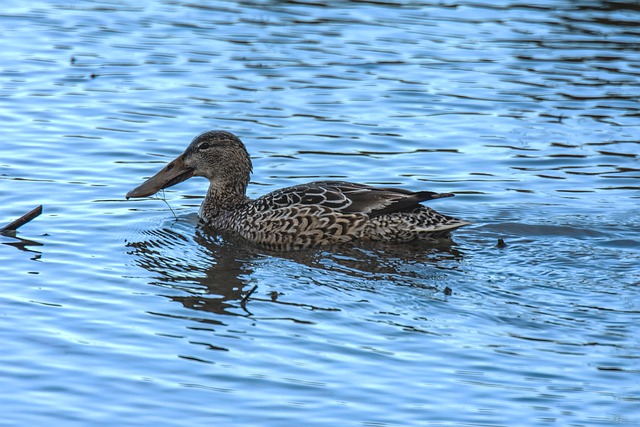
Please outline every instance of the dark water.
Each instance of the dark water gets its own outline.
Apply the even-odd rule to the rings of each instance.
[[[1,292],[0,425],[104,425],[389,426],[638,425],[640,418],[640,9],[634,1],[554,1],[526,2],[250,2],[111,1],[3,3],[0,72],[0,226],[42,203],[44,214],[12,236],[0,236]],[[195,215],[206,184],[197,178],[166,191],[167,204],[158,199],[124,201],[124,194],[182,151],[194,135],[206,129],[228,129],[243,138],[255,161],[250,196],[310,180],[330,178],[455,193],[458,197],[432,202],[434,209],[474,222],[457,233],[451,246],[379,246],[284,254],[265,253],[199,229]]]

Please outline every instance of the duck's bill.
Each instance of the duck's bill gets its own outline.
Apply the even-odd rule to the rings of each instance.
[[[192,177],[194,172],[191,168],[187,167],[184,163],[181,156],[168,164],[156,174],[143,183],[126,194],[126,199],[135,198],[147,197],[152,195],[163,189],[170,187],[186,180]]]

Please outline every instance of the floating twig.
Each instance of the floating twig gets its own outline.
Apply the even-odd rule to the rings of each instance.
[[[245,306],[249,298],[256,290],[258,286],[257,284],[253,286],[253,288],[249,290],[247,294],[242,298],[240,304],[242,308],[246,310]]]
[[[29,222],[38,216],[42,213],[42,205],[39,206],[30,211],[22,216],[18,219],[12,222],[6,226],[0,229],[0,232],[14,231],[23,225]]]

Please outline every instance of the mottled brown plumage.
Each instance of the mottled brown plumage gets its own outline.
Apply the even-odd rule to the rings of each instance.
[[[418,240],[432,240],[449,236],[450,231],[469,223],[437,212],[420,204],[425,201],[454,195],[449,193],[441,194],[425,191],[414,192],[402,189],[376,187],[341,181],[318,181],[277,190],[253,200],[245,195],[252,167],[245,145],[235,135],[224,131],[208,131],[195,138],[184,153],[151,178],[127,194],[127,198],[148,196],[194,176],[205,176],[210,182],[209,189],[200,209],[200,217],[208,225],[218,230],[232,232],[262,247],[275,250],[293,250],[331,244],[365,240],[403,243]]]

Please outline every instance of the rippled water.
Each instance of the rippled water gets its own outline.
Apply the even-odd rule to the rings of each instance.
[[[637,425],[640,421],[640,28],[640,8],[633,2],[584,0],[463,2],[395,2],[165,1],[5,2],[2,13],[0,75],[0,168],[1,226],[41,203],[45,213],[13,235],[0,236],[2,341],[0,405],[3,425],[307,425],[399,426],[420,425]],[[124,194],[182,151],[194,135],[206,129],[228,129],[243,138],[255,161],[250,196],[309,180],[330,178],[455,193],[458,197],[432,202],[434,209],[474,222],[456,233],[453,246],[376,246],[285,254],[267,253],[200,229],[195,215],[206,183],[196,178],[166,191],[167,204],[158,199],[124,201]]]

